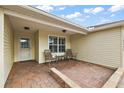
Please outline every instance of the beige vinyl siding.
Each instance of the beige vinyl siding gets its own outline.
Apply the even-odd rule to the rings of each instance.
[[[35,38],[34,33],[30,32],[22,31],[15,31],[14,34],[14,62],[19,62],[20,60],[20,45],[19,47],[20,41],[19,42],[20,38],[25,38],[29,37],[31,40],[31,47],[30,45],[31,51],[31,60],[35,60],[35,39],[34,41]]]
[[[8,17],[5,16],[4,23],[4,80],[5,82],[7,78],[12,67],[13,63],[14,59],[13,61],[14,56],[14,52],[13,48],[14,50],[13,45],[13,31],[10,24]]]
[[[89,34],[85,36],[81,35],[75,35],[71,36],[71,47],[74,51],[78,52],[78,57],[76,57],[80,60],[86,61],[89,62],[98,64],[111,67],[115,67],[116,68],[120,66],[121,62],[121,34],[120,27],[115,27],[117,28],[107,29],[102,31],[92,32],[94,33],[89,33]]]
[[[70,48],[70,36],[65,33],[63,33],[59,31],[39,31],[39,63],[44,63],[45,62],[44,58],[44,54],[43,53],[45,49],[49,49],[48,44],[48,37],[49,35],[54,36],[65,36],[66,40],[66,48]],[[62,53],[53,53],[53,56],[55,54],[59,55]]]
[[[4,48],[3,50],[3,45],[4,43],[3,42],[4,38],[3,40],[4,32],[4,16],[3,11],[0,7],[0,88],[3,87],[4,87],[4,82],[5,84],[4,79],[4,66],[3,62],[4,64],[3,54]]]

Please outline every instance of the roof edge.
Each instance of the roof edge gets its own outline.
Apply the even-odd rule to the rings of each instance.
[[[21,5],[17,5],[23,8],[25,8],[33,11],[44,15],[58,20],[69,24],[77,27],[82,29],[86,32],[88,32],[88,29],[85,27],[83,27],[77,24],[70,21],[57,16],[44,11],[37,8],[35,8],[29,5],[27,6]]]
[[[94,26],[92,26],[86,27],[89,29],[89,33],[101,30],[103,30],[115,27],[124,26],[124,20],[119,20],[121,21],[109,22],[111,23],[102,24]]]

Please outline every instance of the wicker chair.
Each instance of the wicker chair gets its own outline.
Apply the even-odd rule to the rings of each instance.
[[[65,56],[67,57],[65,58],[69,60],[72,59],[76,60],[77,55],[78,54],[71,51],[73,50],[69,49],[66,49]]]
[[[55,56],[55,59],[52,55],[51,51],[48,49],[44,50],[44,52],[45,62],[48,62],[49,64],[49,68],[51,64],[51,62],[55,61],[56,63],[57,59]]]

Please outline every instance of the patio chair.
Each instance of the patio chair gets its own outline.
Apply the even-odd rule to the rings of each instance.
[[[44,50],[45,63],[46,62],[50,63],[49,64],[49,68],[51,64],[51,62],[55,61],[56,62],[57,62],[57,58],[52,56],[52,54],[50,50],[48,49]]]
[[[73,51],[72,53],[72,49],[66,49],[66,52],[65,53],[66,59],[70,60],[71,59],[76,60],[77,55],[76,51],[75,54]]]

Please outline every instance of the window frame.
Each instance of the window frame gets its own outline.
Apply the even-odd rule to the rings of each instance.
[[[57,45],[58,47],[58,37],[56,36],[51,36],[51,34],[48,38],[48,49],[51,49],[49,48],[50,46],[49,38],[52,37],[57,38],[57,44],[51,44],[53,45]],[[58,49],[57,47],[57,52],[54,52],[50,51],[53,53],[58,53]]]
[[[67,37],[66,36],[62,36],[52,35],[48,35],[48,50],[50,45],[49,42],[49,37],[57,37],[57,52],[51,52],[54,53],[65,53],[63,52],[59,52],[59,44],[60,46],[59,42],[59,38],[62,38],[60,37],[65,38],[65,49],[66,51],[67,43]]]
[[[58,51],[59,53],[63,53],[65,52],[60,52],[59,49],[60,46],[65,46],[65,51],[66,49],[66,38],[64,37],[59,36],[58,39]],[[65,44],[59,44],[59,40],[60,38],[64,38],[65,40]]]

